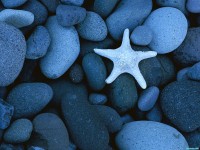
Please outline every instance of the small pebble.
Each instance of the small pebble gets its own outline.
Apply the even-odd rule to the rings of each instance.
[[[200,62],[198,63],[197,63],[188,69],[187,74],[187,75],[190,79],[197,80],[199,81],[200,79]]]
[[[93,93],[89,95],[89,102],[94,105],[102,105],[106,103],[107,101],[107,96],[103,94]]]
[[[27,149],[29,150],[46,150],[40,147],[32,146]]]
[[[86,9],[81,7],[76,6],[64,5],[59,5],[56,10],[56,16],[59,24],[65,27],[68,27],[78,24],[84,20],[86,16]]]
[[[42,3],[43,4],[46,6],[49,12],[54,13],[56,12],[56,9],[60,2],[59,0],[40,0]]]
[[[10,125],[11,119],[14,113],[14,107],[8,103],[1,99],[0,100],[0,130],[3,129],[5,129]]]
[[[194,13],[200,13],[200,1],[198,0],[187,0],[186,7],[189,12]]]
[[[42,57],[46,54],[50,44],[51,40],[48,30],[43,26],[37,26],[34,31],[31,35],[27,41],[27,45],[26,58],[29,59],[37,59]]]
[[[72,82],[76,83],[80,83],[83,79],[84,78],[84,74],[82,66],[76,63],[77,64],[73,64],[69,71],[69,78],[70,78]]]
[[[84,0],[61,0],[61,3],[69,5],[73,5],[80,6],[84,3]]]
[[[196,130],[197,131],[191,132],[185,136],[186,139],[188,143],[191,148],[197,148],[197,150],[198,150],[198,149],[200,146],[200,131]]]
[[[122,116],[121,119],[124,125],[125,124],[131,122],[135,121],[134,120],[132,116],[128,114],[126,114]]]
[[[152,34],[151,29],[146,26],[139,26],[135,28],[132,33],[130,38],[133,43],[133,44],[138,45],[144,46],[148,45],[151,41],[153,37],[153,32]]]
[[[77,30],[79,34],[80,37],[87,40],[94,41],[102,41],[106,38],[107,34],[107,27],[104,21],[101,17],[101,16],[94,12],[88,11],[85,19],[81,23],[77,25]]]
[[[1,144],[0,145],[0,150],[24,150],[24,146],[20,144],[16,145],[9,144],[3,143]]]
[[[4,6],[4,7],[9,8],[15,8],[20,6],[27,2],[29,0],[1,0],[1,1]]]
[[[26,119],[17,119],[19,120],[15,120],[11,125],[5,132],[4,134],[4,138],[5,142],[10,143],[16,144],[17,143],[21,143],[25,142],[29,140],[33,129],[33,126],[30,120]]]
[[[186,80],[190,79],[189,78],[187,74],[188,70],[191,68],[189,67],[188,67],[181,69],[177,74],[177,81]]]
[[[150,121],[152,121],[161,122],[162,120],[162,113],[160,107],[156,104],[146,115],[146,119]]]
[[[159,94],[159,89],[157,87],[153,86],[154,87],[150,87],[144,90],[141,94],[138,101],[138,108],[142,111],[150,111],[148,110],[152,109],[156,102],[158,98]]]

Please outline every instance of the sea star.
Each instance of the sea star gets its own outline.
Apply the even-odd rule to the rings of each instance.
[[[139,63],[140,61],[148,58],[155,57],[157,54],[157,52],[153,51],[134,51],[131,46],[129,36],[129,29],[125,29],[123,36],[123,38],[122,43],[120,47],[116,49],[94,49],[95,53],[96,53],[113,61],[114,65],[113,69],[110,75],[106,80],[106,83],[109,84],[113,82],[120,74],[124,73],[128,73],[132,75],[137,81],[141,88],[146,89],[147,85],[145,80],[139,69]]]

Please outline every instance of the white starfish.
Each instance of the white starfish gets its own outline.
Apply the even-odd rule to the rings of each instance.
[[[120,74],[124,73],[128,73],[132,75],[137,81],[140,86],[144,89],[147,87],[146,81],[145,80],[139,69],[139,63],[141,60],[149,58],[154,57],[157,55],[157,52],[153,51],[134,51],[131,46],[129,36],[129,29],[125,29],[123,36],[123,38],[122,43],[120,47],[116,49],[94,49],[95,53],[96,53],[113,61],[114,65],[113,69],[110,75],[106,80],[106,83],[109,84],[113,82]]]

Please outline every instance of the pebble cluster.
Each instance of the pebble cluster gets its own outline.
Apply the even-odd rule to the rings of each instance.
[[[198,149],[200,145],[200,0],[194,0],[0,0],[0,150],[119,150],[181,150]],[[120,72],[112,82],[106,82],[107,77],[114,69]],[[145,86],[141,86],[141,82],[137,82],[140,78],[142,74],[142,79],[146,82]],[[137,68],[137,73],[130,66]],[[119,53],[112,53],[120,49]],[[114,60],[114,65],[110,60]],[[141,62],[136,63],[139,59]],[[138,54],[145,54],[144,56]]]

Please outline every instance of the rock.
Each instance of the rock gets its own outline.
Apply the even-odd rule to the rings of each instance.
[[[46,26],[49,31],[51,39],[51,43],[48,50],[47,54],[41,59],[40,63],[40,67],[43,74],[47,77],[51,79],[55,79],[58,78],[64,74],[70,67],[74,62],[78,56],[80,51],[80,49],[79,38],[75,28],[74,27],[70,27],[66,28],[59,25],[55,16],[51,17],[50,16],[48,20],[47,21]]]
[[[77,146],[79,148],[83,150],[103,150],[108,148],[109,139],[109,135],[107,129],[102,121],[99,116],[99,115],[96,110],[93,106],[89,104],[88,99],[87,89],[82,85],[77,84],[75,89],[70,92],[67,93],[63,96],[61,105],[62,109],[62,113],[64,117],[65,124],[66,124],[72,138],[72,139]]]
[[[84,0],[61,0],[61,3],[69,5],[74,5],[81,6],[84,2]]]
[[[151,121],[136,121],[134,122],[128,123],[124,125],[122,129],[117,135],[115,139],[117,146],[120,150],[134,149],[135,150],[144,150],[148,148],[148,149],[153,150],[157,150],[159,146],[159,150],[175,150],[173,149],[180,150],[184,150],[188,148],[188,143],[180,132],[174,128],[165,124]]]
[[[33,133],[33,135],[30,141],[29,145],[40,147],[44,149],[53,150],[57,149],[58,150],[67,150],[67,148],[69,145],[69,137],[68,132],[63,122],[57,115],[50,113],[43,113],[36,116],[33,121],[34,128]],[[44,140],[44,142],[40,142],[43,140]]]
[[[187,34],[187,35],[183,43],[175,50],[173,54],[174,58],[174,59],[178,64],[186,67],[194,64],[200,61],[200,31],[200,27],[195,27],[197,28],[189,28]]]
[[[128,27],[131,33],[135,27],[136,28],[139,24],[140,26],[146,18],[150,13],[152,9],[152,0],[124,0],[120,2],[118,6],[112,14],[107,18],[106,22],[108,29],[108,30],[112,37],[116,40],[121,40],[122,35],[125,29]]]
[[[48,30],[43,26],[37,26],[36,28],[27,41],[27,47],[26,58],[29,59],[37,59],[42,57],[46,54],[51,41],[51,40]]]
[[[104,21],[101,17],[101,16],[94,12],[88,11],[86,17],[82,22],[77,25],[77,30],[81,38],[92,41],[101,41],[105,39],[107,35],[107,27]]]
[[[43,3],[42,4],[46,6],[49,12],[54,13],[56,12],[56,9],[60,2],[59,0],[39,0]]]
[[[15,145],[3,143],[1,144],[0,145],[0,149],[3,150],[24,150],[24,146],[20,144]]]
[[[76,145],[74,145],[71,141],[68,148],[68,150],[76,150],[77,149]]]
[[[160,108],[157,103],[146,115],[146,119],[150,121],[152,121],[161,122],[162,120],[162,113]]]
[[[200,13],[200,1],[196,0],[187,0],[186,7],[189,12],[194,13]]]
[[[68,27],[78,24],[84,20],[86,16],[86,9],[81,7],[76,6],[64,5],[59,5],[56,10],[56,14],[57,20],[59,24],[65,27]]]
[[[187,73],[190,68],[191,67],[187,67],[182,69],[177,73],[177,81],[186,80],[188,80],[189,79],[187,75]]]
[[[178,48],[184,40],[186,36],[188,27],[188,23],[186,18],[183,13],[179,10],[175,8],[169,7],[164,7],[156,10],[151,13],[144,23],[144,26],[148,26],[151,30],[153,33],[153,38],[151,42],[148,46],[153,50],[159,53],[159,54],[163,54],[171,52]]]
[[[185,137],[188,143],[191,148],[196,148],[200,147],[200,133],[197,129],[197,131],[192,132],[186,135]]]
[[[0,86],[6,86],[14,82],[14,81],[17,77],[22,69],[25,57],[26,49],[26,42],[24,37],[20,30],[12,26],[2,22],[0,24],[0,46],[1,44],[0,49],[0,77],[1,75],[0,82]]]
[[[13,8],[18,7],[22,5],[29,0],[14,0],[16,1],[10,0],[1,0],[1,1],[4,6],[4,7],[9,8]]]
[[[11,119],[14,113],[14,107],[8,103],[1,99],[0,100],[0,130],[3,129],[5,129],[10,125]]]
[[[106,103],[107,102],[107,98],[106,95],[103,94],[93,93],[89,95],[89,102],[94,105],[102,105]]]
[[[33,128],[33,126],[30,120],[26,119],[17,119],[19,120],[15,120],[11,125],[5,132],[4,134],[4,138],[5,142],[10,143],[16,144],[17,143],[22,143],[28,141],[31,135]]]
[[[177,81],[170,84],[166,86],[163,90],[161,94],[160,100],[161,102],[162,110],[167,118],[181,130],[185,132],[190,132],[195,130],[200,127],[200,119],[199,121],[200,111],[199,109],[200,105],[200,97],[198,93],[200,92],[200,83],[198,82],[192,81],[186,80],[188,81]]]
[[[98,13],[100,16],[104,18],[108,16],[112,11],[119,1],[120,0],[113,0],[109,1],[105,0],[95,0],[94,3],[94,7],[93,5],[94,9],[93,7],[94,12]]]
[[[152,109],[156,102],[158,98],[159,94],[159,89],[157,87],[153,86],[151,87],[150,87],[146,89],[143,91],[142,92],[139,98],[138,103],[138,108],[142,111],[150,111],[148,110]]]
[[[29,150],[46,150],[44,149],[40,147],[39,147],[32,146],[27,149]]]
[[[26,26],[31,25],[34,21],[34,17],[33,13],[32,13],[28,11],[20,10],[9,9],[5,9],[0,12],[0,21],[5,22],[14,26],[17,28],[25,27]]]
[[[9,94],[7,98],[7,102],[12,105],[13,105],[15,109],[13,117],[16,118],[28,117],[32,117],[33,116],[39,112],[49,103],[52,98],[53,94],[53,92],[50,86],[44,83],[34,82],[36,83],[22,83],[13,88]]]
[[[93,107],[97,110],[97,111],[100,116],[105,124],[109,132],[112,133],[118,132],[122,127],[122,123],[123,123],[120,116],[119,115],[115,110],[110,107],[101,105],[97,105]]]
[[[134,107],[136,103],[138,98],[137,89],[135,85],[135,82],[133,77],[130,76],[132,75],[127,74],[123,74],[119,76],[114,82],[109,85],[108,94],[108,98],[111,102],[113,107],[119,112],[125,112],[129,110]]]
[[[138,45],[144,46],[148,45],[151,41],[153,37],[153,34],[151,30],[146,26],[139,26],[135,28],[132,33],[130,37],[130,38],[133,43],[133,44]]]
[[[197,63],[188,69],[187,73],[187,77],[191,78],[189,79],[198,80],[199,82],[200,78],[200,62],[198,63]]]
[[[84,78],[84,74],[82,66],[76,63],[77,64],[72,65],[72,66],[69,71],[69,78],[70,78],[72,82],[76,83],[80,83],[83,79]]]
[[[134,121],[131,115],[127,114],[126,114],[122,116],[121,119],[124,125],[125,124],[131,122],[133,122]]]

